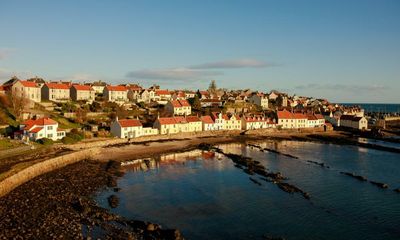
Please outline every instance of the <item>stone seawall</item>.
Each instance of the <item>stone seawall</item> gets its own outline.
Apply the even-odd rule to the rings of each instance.
[[[90,158],[99,152],[99,148],[92,148],[90,149],[82,150],[61,156],[49,159],[42,162],[37,163],[7,178],[0,182],[0,197],[5,195],[17,187],[30,180],[40,175],[66,166],[70,164],[74,163]]]

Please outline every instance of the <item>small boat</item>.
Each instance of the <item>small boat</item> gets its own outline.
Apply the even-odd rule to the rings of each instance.
[[[214,158],[215,156],[215,152],[210,151],[206,151],[202,153],[202,157],[205,159]]]

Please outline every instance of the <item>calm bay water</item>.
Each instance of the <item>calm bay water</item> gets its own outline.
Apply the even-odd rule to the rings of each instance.
[[[122,191],[115,193],[110,190],[99,193],[97,200],[101,206],[108,208],[107,197],[112,194],[116,194],[120,199],[120,205],[111,211],[129,218],[145,220],[155,222],[167,227],[180,229],[187,239],[261,239],[263,235],[284,237],[288,239],[400,239],[400,195],[391,189],[400,187],[400,159],[398,154],[360,148],[353,146],[345,146],[287,141],[257,143],[265,147],[271,148],[300,157],[296,159],[268,152],[261,152],[241,144],[228,144],[219,146],[225,151],[249,156],[259,161],[270,171],[279,171],[285,176],[289,178],[288,182],[311,194],[311,199],[307,200],[298,194],[290,194],[282,191],[275,184],[263,181],[254,174],[253,178],[262,182],[261,187],[249,180],[249,176],[240,169],[235,167],[231,160],[225,157],[207,157],[199,151],[168,155],[150,161],[150,167],[143,163],[126,166],[127,173],[117,182]],[[381,189],[367,182],[362,182],[344,175],[340,171],[353,172],[372,180],[389,184],[390,189]],[[307,160],[322,162],[329,166],[329,169],[307,162]]]
[[[400,104],[387,104],[369,103],[343,103],[343,105],[348,106],[352,106],[357,105],[364,109],[366,113],[367,112],[373,112],[392,113],[400,113]]]

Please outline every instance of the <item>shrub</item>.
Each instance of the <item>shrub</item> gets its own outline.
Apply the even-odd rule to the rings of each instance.
[[[64,137],[63,137],[61,141],[63,142],[61,143],[68,144],[73,144],[77,142],[79,142],[74,139],[70,137],[66,136]]]
[[[53,140],[51,139],[45,138],[41,138],[43,139],[38,139],[36,142],[38,143],[46,146],[51,145],[53,144]]]

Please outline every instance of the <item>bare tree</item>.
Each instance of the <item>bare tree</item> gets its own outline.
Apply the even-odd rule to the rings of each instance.
[[[29,100],[18,94],[14,93],[13,93],[9,95],[10,102],[10,106],[14,115],[16,119],[20,119],[24,110],[28,105],[29,104]]]

